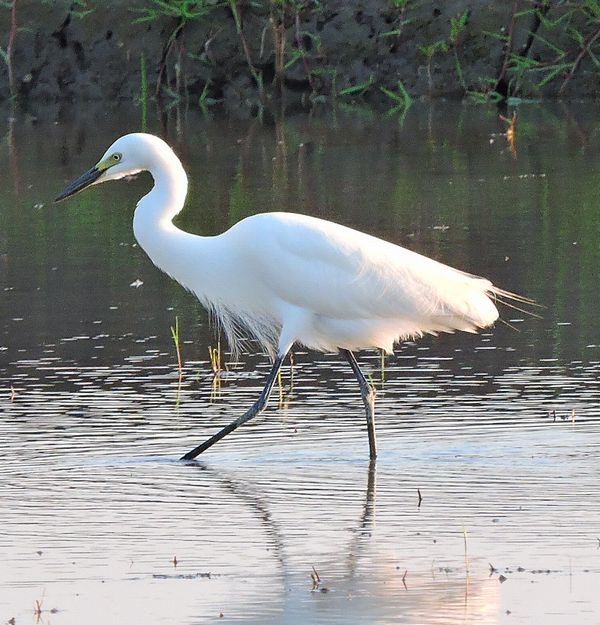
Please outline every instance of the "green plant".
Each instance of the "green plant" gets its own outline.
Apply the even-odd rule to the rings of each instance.
[[[10,58],[7,49],[0,47],[0,58],[6,63],[7,67],[10,65]]]
[[[532,58],[513,54],[511,57],[511,64],[509,70],[509,74],[512,78],[511,83],[511,93],[519,93],[521,90],[521,84],[526,75],[530,83],[536,90],[541,88],[553,80],[562,73],[573,68],[573,63],[568,62],[548,63],[541,62]]]
[[[236,31],[240,40],[248,68],[258,88],[261,98],[263,93],[263,81],[262,72],[256,69],[252,61],[250,51],[243,29],[241,16],[238,5],[238,0],[228,0],[228,3],[235,21]]]
[[[443,40],[440,40],[431,44],[423,46],[419,46],[419,51],[425,56],[428,61],[431,61],[436,53],[441,52],[448,52],[448,46],[447,42]]]
[[[183,366],[181,353],[180,346],[180,337],[178,317],[176,315],[175,320],[175,325],[170,327],[171,336],[175,347],[178,367],[179,377],[180,382],[183,375]]]
[[[469,11],[467,8],[460,16],[456,17],[452,17],[450,21],[450,30],[449,41],[452,46],[456,46],[458,44],[459,40],[466,28],[469,18]]]
[[[164,79],[167,69],[167,61],[174,44],[183,31],[186,25],[191,21],[205,18],[218,7],[223,5],[223,0],[149,0],[150,4],[142,9],[132,9],[136,12],[141,14],[133,23],[149,23],[168,17],[176,20],[176,24],[165,43],[159,64],[155,96],[160,96],[163,86]],[[178,89],[174,92],[165,87],[164,91],[176,100],[180,99],[179,87],[181,67],[181,49],[180,58],[176,66]]]
[[[398,11],[397,15],[394,21],[395,28],[380,34],[380,37],[399,37],[402,33],[403,27],[413,21],[412,19],[404,19],[404,15],[410,0],[391,0],[392,7]]]
[[[466,93],[467,89],[461,64],[458,55],[458,48],[469,19],[470,12],[467,8],[460,16],[451,18],[450,25],[450,33],[448,41],[454,55],[456,72],[464,92]]]
[[[284,64],[282,70],[286,70],[290,68],[299,60],[304,58],[306,54],[304,48],[293,48],[290,53],[290,57]]]
[[[95,8],[88,8],[87,4],[87,0],[74,0],[70,10],[71,14],[79,19],[83,19],[96,10]]]
[[[216,0],[149,0],[150,5],[141,9],[133,9],[142,14],[133,22],[138,23],[152,22],[165,17],[171,17],[181,21],[186,22],[199,19],[207,16],[217,7],[222,5],[222,1]]]
[[[211,83],[210,79],[205,83],[201,93],[198,100],[198,104],[203,113],[206,114],[208,107],[209,107],[217,103],[217,100],[209,96],[209,91]]]
[[[336,95],[341,96],[355,95],[362,96],[370,88],[373,83],[373,76],[371,75],[368,80],[362,82],[358,84],[349,86],[338,91]]]
[[[584,58],[588,57],[596,68],[600,68],[599,50],[600,38],[600,0],[579,0],[552,3],[547,0],[540,1],[522,10],[517,10],[518,4],[515,0],[513,4],[513,15],[508,33],[502,37],[493,33],[485,33],[504,40],[506,45],[506,52],[503,65],[498,77],[496,89],[500,86],[507,97],[518,96],[528,92],[535,92],[562,78],[562,82],[557,90],[558,94],[562,93],[576,72]],[[513,45],[513,30],[518,20],[528,19],[531,23],[526,43],[516,51]]]
[[[209,345],[208,349],[210,365],[213,373],[213,377],[211,383],[211,397],[210,399],[211,403],[215,403],[219,397],[221,386],[221,374],[222,370],[221,361],[221,343],[219,337],[216,347]]]
[[[411,96],[406,89],[401,80],[399,80],[397,84],[398,86],[398,91],[397,93],[388,89],[384,87],[380,87],[380,90],[393,101],[398,105],[405,109],[411,108],[409,107],[412,106],[413,100]]]
[[[208,349],[210,362],[212,371],[214,375],[218,375],[222,371],[221,362],[221,342],[218,338],[216,347],[209,346]]]
[[[448,43],[442,39],[438,41],[428,45],[418,47],[419,51],[425,56],[427,63],[428,89],[431,96],[433,89],[433,83],[431,71],[432,60],[436,53],[444,53],[448,51]]]
[[[563,92],[566,86],[571,79],[585,56],[589,57],[596,68],[600,68],[600,61],[593,50],[593,46],[600,42],[600,0],[583,0],[580,10],[585,20],[585,28],[586,32],[575,27],[567,28],[567,33],[571,39],[575,41],[579,47],[576,57],[560,88],[559,93]],[[600,53],[598,49],[595,52]]]
[[[308,82],[314,94],[316,87],[312,73],[312,61],[314,54],[309,53],[305,41],[310,40],[310,48],[316,50],[316,57],[322,54],[322,45],[320,36],[302,28],[302,15],[309,10],[314,15],[322,10],[321,3],[308,0],[270,0],[269,20],[271,27],[274,52],[274,77],[273,84],[282,90],[285,71],[301,61]],[[289,35],[286,36],[286,27],[288,30],[292,23],[294,28],[293,44],[289,45]],[[260,56],[263,57],[265,31],[266,33],[266,25],[261,40]]]
[[[480,79],[480,85],[478,90],[467,90],[466,94],[469,99],[474,102],[480,104],[496,103],[502,100],[504,96],[495,90],[497,79],[489,77],[487,78]]]

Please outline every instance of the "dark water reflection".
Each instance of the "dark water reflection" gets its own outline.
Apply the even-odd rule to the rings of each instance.
[[[169,121],[167,135],[184,160],[192,181],[190,202],[178,225],[201,234],[218,233],[252,212],[285,209],[329,218],[395,241],[535,298],[546,306],[538,320],[507,309],[503,316],[517,331],[502,324],[477,336],[457,335],[404,344],[382,369],[378,354],[364,354],[361,361],[378,386],[379,457],[376,470],[369,470],[366,435],[357,390],[348,369],[334,356],[297,351],[292,374],[286,369],[281,404],[210,451],[196,467],[174,462],[179,454],[239,414],[257,395],[270,363],[252,347],[213,385],[207,348],[217,342],[194,299],[155,269],[135,243],[131,229],[132,209],[150,179],[102,186],[59,206],[49,204],[64,183],[94,163],[114,137],[139,127],[139,112],[91,113],[55,124],[47,113],[6,124],[0,154],[0,547],[0,618],[32,622],[34,601],[43,597],[44,623],[390,623],[596,623],[600,605],[596,589],[600,579],[598,455],[600,451],[600,335],[595,304],[600,262],[600,194],[598,106],[525,107],[521,110],[516,157],[507,146],[494,111],[440,104],[413,108],[404,122],[357,110],[271,122],[207,119],[192,113]],[[169,329],[178,315],[186,367],[180,389]],[[310,579],[313,565],[322,579],[316,588]]]

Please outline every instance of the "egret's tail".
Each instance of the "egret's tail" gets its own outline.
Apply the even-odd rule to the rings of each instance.
[[[477,279],[476,288],[470,284],[468,289],[462,298],[447,299],[452,303],[428,318],[428,322],[421,325],[421,332],[436,334],[440,332],[452,332],[456,331],[475,332],[492,325],[498,320],[506,324],[511,325],[501,318],[498,304],[517,310],[529,316],[540,317],[535,313],[527,308],[541,306],[531,299],[496,287],[489,282]]]
[[[527,309],[527,307],[543,308],[543,306],[532,299],[494,286],[493,286],[488,289],[488,293],[491,298],[502,305],[511,308],[529,316],[542,319],[541,315]],[[519,306],[512,302],[516,302],[523,306]]]

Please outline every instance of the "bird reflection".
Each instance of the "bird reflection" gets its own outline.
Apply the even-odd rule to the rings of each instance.
[[[319,483],[311,484],[304,474],[293,472],[283,484],[289,489],[281,493],[281,481],[273,491],[263,482],[206,464],[194,463],[189,468],[210,476],[217,489],[225,489],[244,507],[253,511],[267,537],[267,549],[276,561],[281,583],[280,589],[272,594],[278,615],[276,620],[269,620],[268,614],[256,615],[256,622],[266,623],[335,622],[341,614],[347,623],[362,623],[368,614],[369,623],[387,623],[400,608],[405,611],[406,622],[422,622],[439,623],[442,616],[449,622],[478,622],[472,619],[484,618],[497,607],[497,581],[488,582],[461,575],[459,569],[448,568],[445,575],[435,575],[433,565],[430,573],[423,570],[422,562],[415,561],[407,574],[404,567],[399,568],[391,546],[384,536],[389,526],[376,533],[377,491],[377,475],[375,463],[371,462],[366,469],[364,494],[353,523],[344,522],[343,505],[336,504],[334,515],[340,511],[338,527],[332,527],[327,504],[312,509],[313,494],[328,496],[318,491]],[[344,492],[344,502],[352,501],[351,486],[344,484],[343,490],[333,489],[333,494]],[[398,512],[404,519],[401,525],[411,526],[412,511]],[[299,477],[306,491],[300,494],[294,487],[293,481]],[[301,509],[292,499],[294,494],[301,495],[303,502]],[[326,538],[333,528],[336,538],[332,541]],[[318,530],[310,530],[311,523],[319,523]],[[319,542],[325,538],[325,548],[321,552]],[[232,535],[245,528],[232,528]],[[282,497],[286,504],[281,508]]]
[[[196,470],[210,474],[215,483],[232,494],[255,513],[267,535],[272,552],[279,564],[284,584],[284,588],[288,588],[294,569],[286,552],[286,541],[284,532],[270,509],[267,496],[256,483],[252,483],[248,480],[240,479],[237,475],[212,467],[204,462],[197,462],[190,466]],[[355,577],[357,564],[372,535],[370,528],[374,526],[375,514],[376,468],[376,461],[370,461],[368,466],[365,495],[360,516],[357,520],[355,528],[352,532],[352,538],[345,553],[347,554],[347,562],[346,566],[349,579]],[[314,589],[319,589],[318,583]],[[318,572],[314,571],[318,579]]]
[[[197,470],[208,473],[216,483],[239,499],[255,513],[270,540],[274,555],[280,566],[285,579],[287,569],[285,551],[285,542],[281,529],[271,513],[265,495],[260,492],[257,486],[221,470],[217,470],[202,462],[195,462],[192,467]]]
[[[358,560],[365,545],[372,537],[372,533],[369,528],[375,527],[375,504],[376,482],[376,462],[371,460],[368,467],[367,484],[362,514],[359,520],[358,528],[354,533],[348,552],[348,572],[350,577],[354,577],[356,570]]]

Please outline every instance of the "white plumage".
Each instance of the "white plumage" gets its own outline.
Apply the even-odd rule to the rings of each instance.
[[[499,316],[492,298],[513,295],[499,289],[489,281],[455,269],[404,248],[335,223],[303,215],[280,212],[260,214],[242,220],[222,234],[208,238],[179,230],[171,221],[183,207],[187,191],[187,177],[179,159],[165,142],[152,135],[137,133],[118,138],[95,167],[66,188],[59,200],[93,184],[149,170],[155,181],[154,187],[137,205],[133,222],[136,239],[156,265],[192,292],[219,320],[234,350],[243,334],[253,336],[280,363],[295,342],[319,351],[340,351],[347,355],[352,350],[379,348],[392,352],[394,343],[405,338],[458,330],[472,332],[492,324]],[[368,414],[367,390],[356,369]],[[269,382],[263,393],[268,399]],[[249,418],[262,410],[263,404]]]
[[[210,242],[220,263],[215,269],[216,284],[198,272],[177,275],[166,259],[155,260],[158,265],[188,287],[203,301],[214,306],[226,329],[237,323],[241,325],[271,351],[286,351],[295,341],[315,350],[336,351],[341,347],[351,350],[379,347],[391,353],[394,342],[407,337],[444,331],[472,330],[492,324],[499,314],[487,295],[494,289],[489,281],[473,277],[408,250],[343,226],[308,216],[285,213],[266,213],[247,218]],[[189,240],[190,248],[203,245],[202,240]]]

